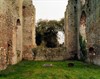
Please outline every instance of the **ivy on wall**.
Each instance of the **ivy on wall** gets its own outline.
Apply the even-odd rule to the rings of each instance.
[[[87,58],[87,53],[86,46],[86,42],[81,35],[81,33],[79,37],[80,47],[80,52],[81,50],[80,55],[80,60],[85,61]]]

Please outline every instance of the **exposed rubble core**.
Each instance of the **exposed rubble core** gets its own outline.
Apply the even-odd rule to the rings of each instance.
[[[23,55],[23,59],[33,60],[33,57],[31,52],[33,51],[31,49],[35,47],[36,46],[35,43],[35,8],[32,4],[32,1],[30,0],[24,0],[23,5],[23,50],[24,48],[23,52],[24,54]]]
[[[32,1],[30,0],[0,0],[0,70],[6,69],[7,65],[11,64],[15,64],[22,60],[25,57],[21,57],[25,54],[23,51],[25,51],[26,49],[24,46],[28,47],[31,46],[29,47],[35,46],[35,28],[34,23],[35,17],[33,16],[35,16],[34,12],[35,14],[35,9],[33,5],[32,6]],[[29,52],[27,52],[28,54],[32,54],[32,50],[31,52],[29,48],[27,50]],[[28,7],[28,13],[27,10],[23,10],[26,8]],[[28,39],[31,42],[27,42]],[[28,55],[26,56],[30,56],[32,55]],[[27,30],[28,27],[28,32]],[[32,57],[27,57],[30,58]],[[30,22],[27,22],[28,21]]]
[[[66,29],[65,34],[65,45],[67,48],[67,52],[70,53],[75,53],[79,54],[80,50],[81,52],[80,47],[80,43],[79,45],[80,41],[79,43],[80,34],[82,37],[84,41],[85,39],[86,44],[86,48],[88,53],[88,49],[91,47],[93,47],[95,51],[96,55],[93,61],[96,64],[100,65],[100,1],[98,0],[76,0],[72,1],[74,0],[69,0],[68,5],[66,9],[65,16],[65,31]]]

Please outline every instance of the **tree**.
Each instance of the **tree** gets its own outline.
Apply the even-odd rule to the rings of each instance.
[[[43,42],[44,37],[43,39],[44,36],[44,33],[46,30],[47,25],[48,21],[49,20],[42,20],[38,21],[38,22],[36,26],[36,42],[37,46],[41,45]]]
[[[59,29],[64,32],[64,18],[60,18],[62,19],[59,21]]]
[[[50,48],[54,48],[57,47],[58,42],[57,39],[57,32],[54,27],[49,27],[44,34],[44,40],[46,44],[46,47]]]
[[[42,20],[38,21],[36,28],[36,41],[37,45],[46,44],[43,46],[54,48],[52,47],[57,47],[58,43],[57,37],[57,33],[60,29],[60,32],[62,30],[63,31],[64,22],[62,21],[64,21],[63,17],[60,21],[54,20]]]

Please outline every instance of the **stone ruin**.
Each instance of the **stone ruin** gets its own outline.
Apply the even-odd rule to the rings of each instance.
[[[32,0],[0,0],[0,70],[6,69],[7,65],[11,64],[12,65],[17,63],[23,59],[31,60],[33,59],[32,54],[32,53],[31,49],[35,47],[36,46],[35,43],[35,8],[32,3]]]
[[[32,6],[32,0],[0,0],[0,70],[6,69],[6,67],[10,64],[12,65],[17,63],[23,59],[31,60],[35,59],[34,58],[32,54],[32,48],[36,47],[35,40],[35,8],[33,4]],[[60,61],[62,59],[67,59],[67,54],[69,59],[69,56],[70,58],[72,53],[75,54],[76,52],[79,57],[80,48],[80,44],[79,39],[81,34],[83,40],[86,42],[86,50],[87,50],[91,47],[95,48],[96,56],[94,60],[94,63],[100,65],[100,1],[98,0],[69,0],[66,10],[65,15],[65,46],[67,51],[64,53],[59,52],[59,54],[58,56],[54,55],[56,54],[57,53],[52,53],[54,54],[52,57],[51,54],[48,56],[55,58],[53,59],[50,58],[50,60],[59,60],[59,57],[60,57]],[[37,60],[41,60],[42,56],[44,57],[43,60],[46,60],[45,53],[43,54],[39,52],[37,56],[36,57]],[[39,58],[40,54],[42,54],[41,58]],[[46,53],[47,56],[50,53]],[[50,49],[52,50],[51,52],[55,50]],[[49,50],[45,50],[46,52]]]
[[[88,51],[90,47],[93,47],[95,51],[96,55],[93,61],[94,64],[96,64],[100,65],[100,1],[98,0],[69,0],[68,3],[65,14],[65,31],[66,29],[65,34],[65,45],[67,48],[67,53],[71,54],[72,53],[77,53],[78,57],[81,50],[80,45],[79,39],[81,35],[82,37],[82,41],[83,39],[86,43],[86,49],[89,54],[89,51]]]

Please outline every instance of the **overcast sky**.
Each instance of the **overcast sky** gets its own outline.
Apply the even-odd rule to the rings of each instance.
[[[54,19],[58,20],[63,17],[64,17],[64,13],[68,2],[68,0],[33,0],[33,4],[35,5],[36,11],[36,20],[43,19]]]

